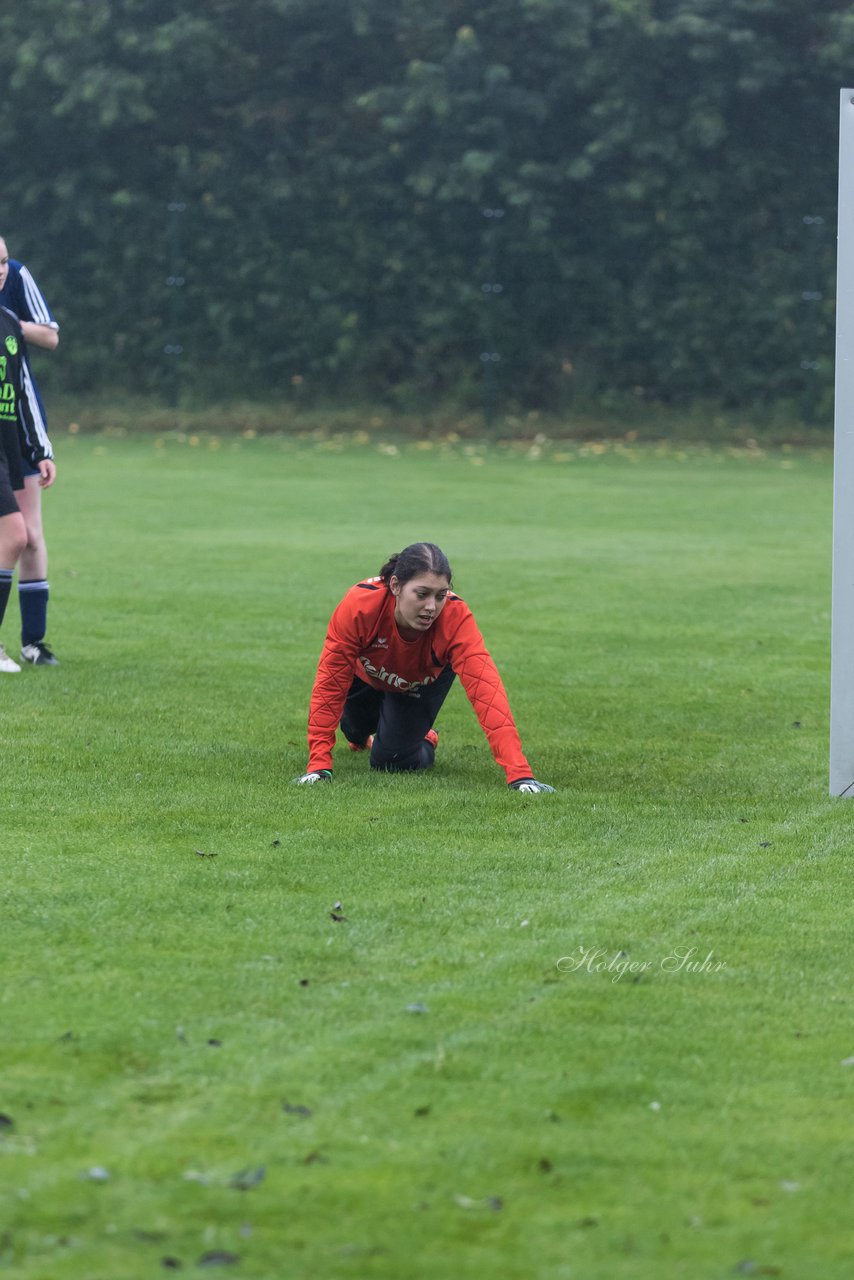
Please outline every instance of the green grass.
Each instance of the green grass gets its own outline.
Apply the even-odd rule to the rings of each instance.
[[[850,1274],[851,1090],[849,854],[852,808],[827,796],[830,454],[535,443],[487,447],[450,438],[397,444],[358,437],[69,436],[59,441],[60,481],[45,501],[52,554],[51,637],[63,665],[2,678],[4,776],[0,1081],[0,1272],[21,1280],[138,1280],[226,1252],[221,1273],[245,1278],[428,1280],[708,1280],[746,1274],[841,1280]],[[527,798],[508,791],[460,688],[442,711],[437,768],[426,777],[372,776],[363,758],[339,751],[331,787],[301,789],[306,706],[325,624],[343,589],[405,543],[426,536],[444,547],[502,670],[529,759],[557,795]],[[646,968],[633,974],[577,963],[586,947]],[[666,957],[692,947],[706,970],[669,972]],[[2,633],[10,651],[18,615],[13,602]]]

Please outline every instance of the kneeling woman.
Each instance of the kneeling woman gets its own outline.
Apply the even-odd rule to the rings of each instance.
[[[389,771],[414,771],[433,765],[438,737],[432,725],[457,674],[511,789],[544,793],[554,789],[535,780],[523,752],[501,679],[468,606],[451,591],[451,568],[443,552],[432,543],[415,543],[389,559],[378,575],[352,586],[332,615],[311,697],[308,728],[309,758],[307,772],[295,781],[304,784],[332,779],[332,753],[338,724],[353,750],[370,750],[371,768]]]

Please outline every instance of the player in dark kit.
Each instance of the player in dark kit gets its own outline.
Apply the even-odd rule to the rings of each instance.
[[[0,305],[0,625],[4,618],[15,567],[27,544],[27,528],[16,497],[24,488],[24,463],[21,450],[23,442],[26,465],[38,474],[41,487],[52,486],[56,473],[55,464],[38,439],[25,387],[25,347],[21,327],[13,313]],[[21,670],[0,645],[0,672],[13,673]]]
[[[389,559],[378,575],[352,586],[331,617],[311,698],[308,729],[309,755],[307,772],[295,781],[309,784],[332,779],[332,752],[338,725],[354,751],[369,750],[371,768],[390,772],[415,771],[432,766],[439,737],[432,725],[457,674],[488,740],[495,759],[512,789],[524,792],[549,792],[555,789],[535,779],[524,754],[500,676],[467,604],[451,590],[451,569],[443,552],[432,543],[415,543]]]
[[[27,545],[20,559],[18,588],[21,617],[21,660],[34,665],[55,665],[57,660],[45,642],[49,588],[47,579],[48,559],[42,519],[41,478],[28,464],[26,454],[27,442],[24,442],[24,485],[17,496],[27,529]],[[0,304],[12,311],[18,319],[26,342],[30,348],[55,349],[59,341],[58,325],[32,274],[23,263],[10,258],[4,239],[0,235]],[[52,457],[44,407],[28,359],[25,354],[23,368],[24,390],[29,406],[34,440],[47,458]]]

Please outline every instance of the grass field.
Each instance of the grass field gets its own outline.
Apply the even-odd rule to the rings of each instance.
[[[0,677],[4,771],[0,1100],[0,1272],[21,1280],[139,1280],[180,1270],[268,1280],[675,1280],[775,1274],[795,1280],[848,1280],[852,1250],[850,888],[851,806],[827,797],[830,454],[580,445],[378,442],[366,433],[345,439],[78,435],[59,439],[60,480],[46,502],[52,558],[50,635],[62,666]],[[462,690],[454,689],[441,715],[437,768],[427,777],[372,776],[363,757],[338,750],[333,785],[299,789],[308,696],[326,621],[344,588],[419,537],[442,544],[502,671],[532,767],[559,792],[531,798],[508,792]],[[14,653],[14,600],[2,636]]]

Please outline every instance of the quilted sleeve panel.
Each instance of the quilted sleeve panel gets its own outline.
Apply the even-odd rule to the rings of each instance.
[[[332,752],[345,701],[352,682],[355,663],[360,644],[359,623],[348,593],[336,609],[330,621],[320,658],[309,706],[308,737],[309,751],[308,771],[332,768]]]
[[[488,651],[471,612],[463,605],[464,615],[453,636],[448,652],[451,664],[458,676],[486,735],[496,763],[504,770],[508,783],[533,776],[528,762],[523,753],[519,736],[500,675]]]

